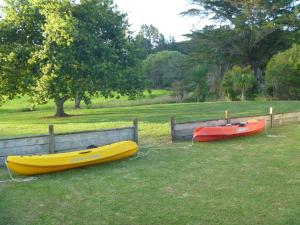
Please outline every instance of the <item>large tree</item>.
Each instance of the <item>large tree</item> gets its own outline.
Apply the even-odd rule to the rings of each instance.
[[[226,0],[222,1],[208,0],[188,0],[194,7],[183,14],[194,16],[205,17],[214,21],[217,25],[203,28],[201,31],[196,31],[191,35],[193,43],[197,46],[197,43],[201,45],[195,53],[201,54],[202,58],[214,59],[214,63],[220,61],[220,64],[232,64],[251,65],[254,71],[255,77],[261,85],[263,80],[262,72],[270,57],[279,51],[289,48],[293,42],[299,42],[299,27],[300,23],[299,14],[299,1],[291,0],[281,1],[273,0],[269,1],[259,0],[250,1],[238,0]]]
[[[72,1],[66,0],[61,1],[39,0],[17,1],[7,1],[4,20],[0,23],[7,24],[8,32],[20,33],[24,36],[32,30],[30,23],[34,20],[33,16],[40,18],[36,23],[37,37],[33,37],[28,49],[20,69],[16,71],[17,75],[6,72],[3,77],[23,77],[18,84],[22,84],[24,77],[21,73],[24,68],[28,73],[31,83],[26,86],[26,91],[19,88],[17,93],[28,93],[35,102],[44,103],[54,98],[56,106],[56,116],[65,116],[63,105],[66,100],[76,97],[87,97],[99,93],[107,97],[113,91],[121,94],[134,95],[141,91],[142,87],[138,72],[139,70],[135,68],[138,64],[138,60],[135,56],[135,49],[128,31],[128,24],[124,15],[118,11],[110,0],[83,0],[77,4]],[[13,45],[20,42],[19,38],[7,38],[3,45]],[[5,52],[6,55],[13,54],[15,49],[11,47],[11,52]],[[9,29],[10,26],[17,27],[16,31]],[[20,26],[17,21],[21,21],[25,24]],[[23,9],[25,13],[20,13],[19,8]],[[12,12],[12,17],[8,12]]]

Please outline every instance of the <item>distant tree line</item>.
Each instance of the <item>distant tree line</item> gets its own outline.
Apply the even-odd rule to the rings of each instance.
[[[168,88],[173,89],[176,95],[180,97],[188,94],[196,101],[204,101],[209,96],[216,99],[221,97],[232,100],[240,100],[253,99],[258,95],[266,94],[271,97],[279,99],[300,99],[300,96],[296,90],[299,86],[300,72],[299,68],[300,20],[300,2],[295,0],[283,1],[264,1],[260,0],[252,1],[230,0],[224,1],[204,0],[188,0],[193,8],[181,14],[188,16],[204,17],[215,21],[215,26],[207,26],[200,30],[196,30],[187,36],[191,39],[180,43],[175,43],[169,54],[165,52],[154,52],[143,62],[144,73],[151,88]],[[177,54],[176,63],[174,58]],[[175,69],[170,72],[170,68]]]
[[[235,0],[216,1],[212,0],[188,0],[192,8],[181,14],[188,16],[204,17],[214,21],[215,25],[196,30],[187,35],[187,41],[177,42],[174,37],[166,37],[153,25],[143,25],[137,34],[130,33],[126,15],[117,10],[112,0],[83,0],[79,2],[68,0],[57,1],[45,0],[6,0],[1,12],[0,29],[0,103],[18,96],[28,95],[32,104],[44,104],[53,99],[56,105],[56,116],[65,116],[64,102],[72,99],[78,109],[82,100],[89,105],[93,96],[101,95],[106,97],[126,95],[132,98],[141,95],[144,89],[170,89],[179,101],[204,101],[208,98],[213,99],[223,98],[231,100],[249,100],[264,94],[277,99],[300,99],[300,2],[295,0],[277,1],[257,0],[253,1]]]

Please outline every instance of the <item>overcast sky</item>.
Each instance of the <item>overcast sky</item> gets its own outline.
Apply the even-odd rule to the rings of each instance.
[[[167,38],[173,35],[178,42],[184,40],[184,34],[190,33],[191,30],[195,29],[199,29],[207,24],[211,24],[211,22],[197,18],[184,17],[180,15],[180,13],[192,7],[184,0],[113,0],[118,5],[120,10],[127,13],[129,21],[131,25],[131,30],[137,32],[140,28],[142,24],[153,25],[158,28],[161,33]],[[0,4],[4,1],[0,0]]]

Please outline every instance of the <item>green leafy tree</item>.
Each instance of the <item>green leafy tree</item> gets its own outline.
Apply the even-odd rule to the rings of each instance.
[[[293,47],[272,57],[267,66],[266,71],[265,81],[266,89],[270,95],[276,98],[287,100],[300,100],[300,45],[294,45]]]
[[[193,96],[197,102],[201,102],[205,101],[208,94],[208,86],[207,82],[208,82],[207,76],[208,78],[209,66],[206,64],[199,64],[187,72],[185,74],[185,86],[187,91],[192,91],[193,95]]]
[[[114,8],[111,1],[97,1],[86,0],[82,2],[73,9],[73,13],[79,22],[77,27],[79,34],[74,44],[76,59],[80,66],[76,69],[78,77],[82,78],[90,77],[90,84],[84,81],[76,82],[75,92],[73,94],[75,101],[75,105],[79,106],[80,100],[84,100],[85,104],[91,104],[90,96],[95,93],[103,95],[106,97],[112,96],[112,92],[132,97],[139,94],[144,86],[140,76],[140,67],[139,50],[135,44],[133,39],[129,36],[128,25],[125,17]],[[82,84],[86,84],[84,87]]]
[[[15,55],[16,49],[12,47],[5,52],[5,47],[18,45],[21,50],[26,51],[16,75],[7,70],[4,77],[11,81],[15,76],[20,78],[17,82],[18,89],[12,93],[29,93],[33,101],[42,104],[54,99],[56,106],[56,116],[66,116],[64,109],[64,102],[77,96],[87,99],[94,94],[99,93],[107,97],[113,92],[132,96],[140,93],[143,87],[137,66],[139,61],[136,56],[136,50],[128,33],[128,24],[124,15],[118,11],[110,0],[83,0],[77,4],[67,0],[61,1],[39,0],[17,1],[8,1],[4,12],[5,16],[1,23],[11,36],[7,36],[0,49],[3,50],[5,55]],[[26,90],[21,88],[25,78],[29,80]],[[32,31],[36,31],[35,35],[28,41],[28,34]],[[3,67],[9,67],[8,63],[4,60]],[[28,45],[26,49],[22,46],[23,42]],[[12,58],[12,63],[17,63],[16,59]],[[14,32],[19,36],[13,37]]]
[[[139,32],[136,36],[135,39],[135,43],[136,45],[139,49],[139,56],[143,59],[145,59],[149,54],[153,54],[162,51],[177,51],[178,46],[177,46],[175,38],[171,35],[168,40],[165,37],[157,28],[152,25],[149,25],[143,24]]]
[[[142,65],[142,72],[146,80],[147,84],[149,88],[164,88],[171,87],[171,84],[175,81],[180,81],[184,78],[182,76],[183,72],[181,67],[183,62],[185,58],[185,55],[180,53],[176,51],[162,51],[154,54],[150,54],[143,62]]]
[[[59,2],[34,0],[27,7],[32,7],[39,11],[44,20],[42,24],[43,34],[44,38],[41,44],[32,54],[29,64],[33,65],[39,68],[39,76],[35,77],[36,81],[36,85],[32,87],[30,94],[32,100],[40,104],[46,103],[53,98],[56,105],[56,112],[55,116],[59,117],[66,116],[63,105],[65,101],[71,98],[74,83],[78,82],[76,78],[76,60],[73,47],[78,32],[76,28],[78,21],[72,14],[72,3],[68,1],[63,1]]]
[[[224,94],[232,100],[239,100],[237,99],[244,100],[250,96],[248,91],[252,90],[255,86],[255,80],[253,75],[253,71],[250,66],[246,67],[243,68],[238,66],[234,66],[233,68],[225,73],[222,83],[222,90]]]
[[[219,25],[206,27],[202,30],[193,32],[191,44],[195,46],[193,58],[208,59],[216,63],[225,68],[229,65],[251,65],[254,71],[255,76],[262,89],[263,75],[263,71],[267,62],[273,55],[279,51],[289,48],[293,42],[299,42],[299,27],[300,23],[299,12],[299,1],[292,0],[284,1],[270,1],[256,0],[252,1],[234,0],[217,1],[213,0],[188,0],[194,7],[183,14],[192,16],[205,17],[210,19]]]
[[[149,25],[143,24],[140,29],[139,33],[136,35],[135,40],[135,45],[140,49],[139,54],[139,56],[143,59],[145,59],[149,54],[154,53],[156,48],[161,48],[161,46],[165,45],[165,37],[159,32],[158,28],[154,27],[153,25]]]
[[[194,68],[194,65],[203,64],[209,65],[210,70],[207,83],[208,83],[209,92],[217,97],[221,96],[220,87],[224,73],[227,71],[231,64],[240,63],[240,58],[233,54],[233,46],[234,40],[232,40],[232,35],[229,28],[225,26],[216,30],[214,26],[207,26],[199,31],[195,32],[190,36],[192,40],[184,43],[183,44],[188,54],[185,64],[186,69]]]
[[[148,49],[153,49],[161,45],[164,45],[165,43],[165,39],[164,35],[159,32],[158,28],[157,28],[152,25],[149,25],[143,24],[140,29],[139,34],[140,36],[147,40],[147,45],[143,46],[144,47]]]
[[[28,92],[30,87],[34,84],[33,74],[36,75],[37,68],[28,64],[28,60],[31,58],[31,54],[42,42],[43,37],[42,36],[41,26],[43,19],[40,13],[36,11],[33,7],[28,7],[28,1],[24,0],[12,0],[5,3],[2,9],[3,18],[0,21],[0,86],[1,84],[0,93],[0,99],[4,100],[7,99],[12,99],[21,94]]]

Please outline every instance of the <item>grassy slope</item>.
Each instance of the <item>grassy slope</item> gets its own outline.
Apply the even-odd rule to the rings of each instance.
[[[142,144],[141,158],[101,165],[41,176],[35,181],[27,183],[12,183],[0,184],[0,224],[92,224],[239,224],[300,224],[299,216],[300,208],[300,152],[299,125],[277,128],[271,131],[273,135],[284,135],[286,138],[272,138],[262,134],[257,136],[212,143],[196,143],[192,146],[189,142],[173,144],[168,143],[168,117],[171,113],[179,121],[222,117],[224,109],[229,109],[236,116],[266,113],[269,106],[273,106],[277,112],[300,111],[300,102],[262,102],[169,104],[114,108],[85,109],[80,111],[68,110],[69,113],[81,115],[63,119],[46,118],[54,113],[47,107],[35,112],[20,112],[17,108],[21,107],[21,101],[19,106],[3,108],[0,114],[0,136],[19,135],[46,132],[48,123],[55,124],[58,131],[79,130],[126,125],[131,123],[132,118],[137,117],[141,120],[140,128]],[[9,178],[3,168],[0,171],[0,179]]]

